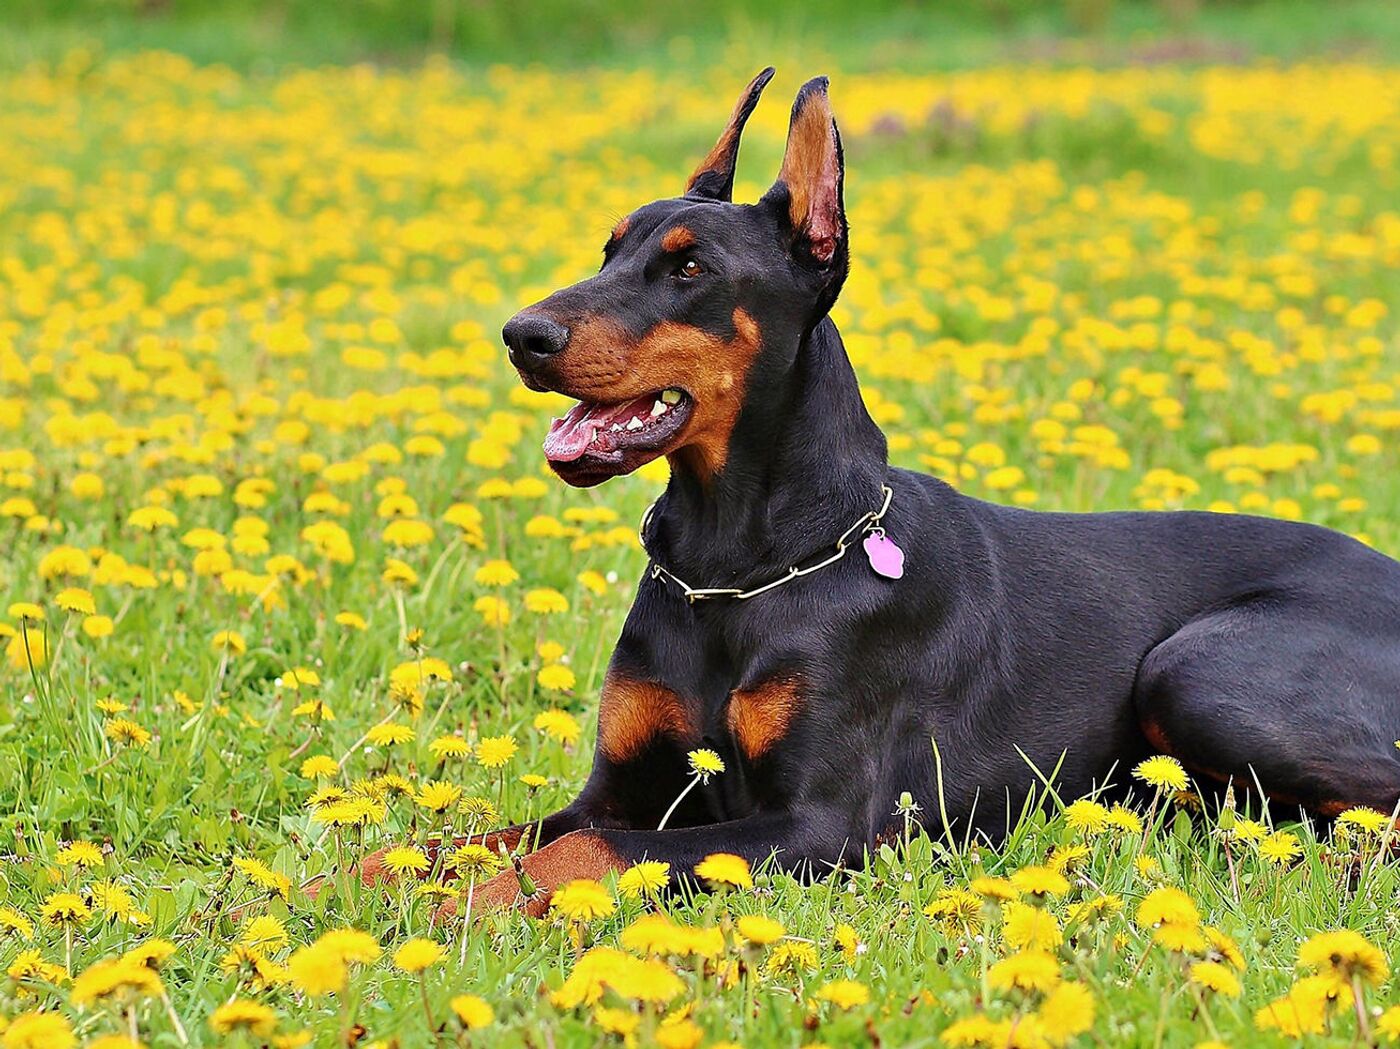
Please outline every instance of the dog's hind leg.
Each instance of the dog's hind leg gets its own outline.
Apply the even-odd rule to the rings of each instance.
[[[1139,670],[1134,696],[1142,732],[1153,748],[1177,758],[1196,775],[1248,789],[1255,781],[1276,802],[1331,817],[1356,804],[1391,812],[1400,792],[1400,623],[1390,624],[1384,637],[1356,624],[1354,617],[1289,598],[1264,598],[1216,611],[1191,621],[1148,652]]]

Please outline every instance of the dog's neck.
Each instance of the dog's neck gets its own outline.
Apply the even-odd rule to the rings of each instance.
[[[730,442],[728,457],[722,470],[706,483],[675,465],[664,497],[658,502],[647,534],[649,552],[663,565],[695,587],[748,585],[784,571],[798,561],[829,551],[839,535],[864,514],[878,508],[887,471],[886,439],[866,410],[853,369],[834,323],[825,316],[798,346],[794,366],[784,382],[771,389],[750,389]]]

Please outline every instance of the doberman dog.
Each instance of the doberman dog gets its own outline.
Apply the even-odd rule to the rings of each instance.
[[[563,881],[660,859],[682,878],[707,854],[724,851],[808,873],[861,855],[890,828],[901,791],[914,795],[927,830],[999,838],[1037,783],[1037,773],[1058,769],[1056,790],[1067,799],[1096,790],[1151,753],[1170,753],[1203,779],[1260,787],[1277,803],[1326,816],[1356,804],[1391,811],[1400,795],[1400,564],[1342,534],[1305,524],[1201,512],[1038,513],[970,499],[938,479],[889,466],[885,438],[866,410],[830,310],[847,274],[850,250],[843,200],[844,159],[824,77],[808,81],[796,96],[781,173],[757,204],[731,203],[740,135],[772,69],[748,85],[721,136],[678,197],[644,205],[613,228],[599,273],[516,314],[502,334],[523,384],[580,402],[550,429],[543,448],[553,470],[570,485],[591,486],[667,455],[671,479],[642,527],[651,564],[641,581],[602,686],[593,772],[575,802],[542,820],[523,867],[541,890],[536,907]],[[665,830],[655,828],[688,781],[687,752],[702,746],[718,751],[728,770],[688,795]],[[518,880],[509,870],[477,890],[486,905],[517,902]],[[529,825],[490,835],[487,845],[516,848]]]

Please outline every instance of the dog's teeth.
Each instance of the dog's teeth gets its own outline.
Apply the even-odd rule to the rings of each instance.
[[[668,405],[676,405],[681,399],[681,395],[680,391],[673,389],[665,389],[661,395],[661,400]]]
[[[642,428],[643,424],[640,418],[634,416],[626,425],[626,429],[630,431]]]
[[[668,410],[668,406],[661,400],[657,400],[653,405],[651,411],[651,415],[654,417],[662,415]]]
[[[623,426],[618,423],[614,423],[611,427],[611,432],[620,432],[623,430]]]

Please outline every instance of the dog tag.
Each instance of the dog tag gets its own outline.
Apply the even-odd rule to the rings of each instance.
[[[878,574],[889,579],[899,579],[903,577],[905,555],[901,548],[881,530],[877,529],[864,538],[862,545],[872,569]]]

